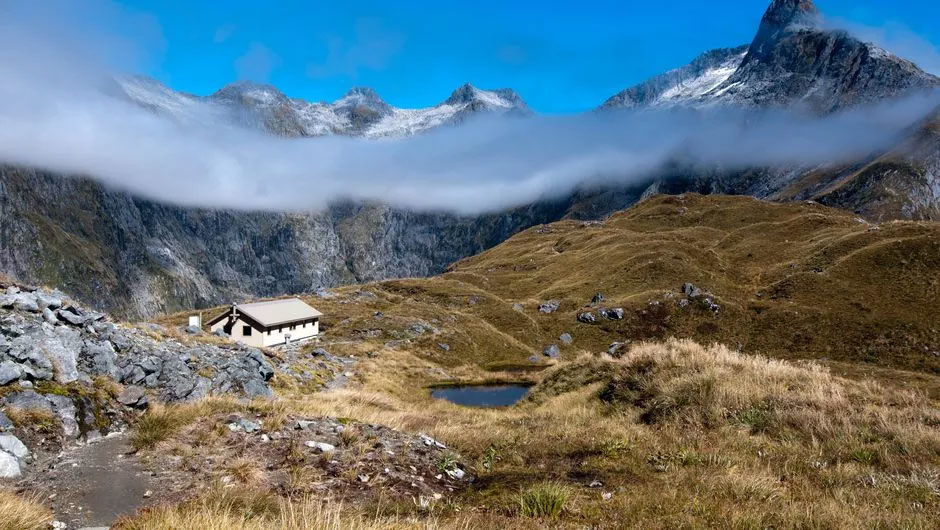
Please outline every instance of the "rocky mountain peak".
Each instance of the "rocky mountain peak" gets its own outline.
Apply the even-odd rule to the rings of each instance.
[[[478,91],[471,83],[467,82],[454,90],[445,102],[445,103],[452,104],[466,103],[472,101]]]
[[[769,53],[769,49],[785,34],[796,29],[817,27],[819,12],[812,0],[774,0],[763,16],[757,33],[750,49],[749,55],[760,56]]]
[[[272,104],[287,101],[287,97],[273,85],[257,83],[249,81],[239,81],[229,84],[211,95],[209,98],[226,102],[234,102],[260,104]]]
[[[349,89],[344,96],[335,102],[338,105],[364,105],[372,107],[379,106],[387,106],[387,104],[378,94],[373,88],[358,86]]]
[[[513,90],[508,88],[491,90],[482,90],[468,82],[455,89],[444,103],[451,105],[468,105],[474,110],[486,110],[511,109],[529,112],[528,107],[519,95]]]

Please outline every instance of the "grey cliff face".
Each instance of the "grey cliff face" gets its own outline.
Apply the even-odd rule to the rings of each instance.
[[[395,277],[435,275],[451,263],[495,245],[524,227],[559,219],[565,212],[565,204],[548,203],[497,214],[467,217],[441,213],[417,213],[375,204],[337,204],[319,213],[276,213],[194,209],[161,204],[109,190],[92,181],[21,168],[0,166],[0,269],[26,282],[57,286],[82,301],[125,317],[145,317],[160,313],[217,305],[251,298],[312,291],[323,287]]]

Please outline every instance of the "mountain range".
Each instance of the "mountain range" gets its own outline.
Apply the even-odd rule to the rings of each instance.
[[[53,285],[91,304],[125,316],[143,316],[249,298],[312,290],[342,283],[439,273],[450,263],[490,247],[529,226],[565,218],[597,219],[653,194],[691,191],[750,195],[777,200],[811,200],[851,210],[871,220],[940,219],[940,114],[935,111],[902,135],[892,147],[851,162],[809,167],[755,167],[744,171],[685,164],[680,158],[656,171],[638,185],[582,189],[569,196],[493,214],[466,216],[443,213],[416,213],[379,204],[337,203],[318,213],[300,214],[193,209],[158,203],[106,188],[91,179],[68,177],[33,168],[0,166],[0,269],[25,281]],[[797,108],[815,114],[826,114],[940,87],[940,79],[870,43],[862,42],[844,31],[826,28],[810,0],[773,0],[751,44],[706,52],[690,63],[614,95],[598,108],[603,112],[624,108],[737,106]],[[179,122],[218,121],[286,137],[352,136],[369,138],[402,137],[444,126],[456,126],[469,116],[484,113],[531,114],[525,102],[512,90],[481,90],[467,83],[438,105],[422,109],[398,109],[386,103],[370,88],[355,88],[333,103],[315,103],[289,98],[272,86],[238,82],[204,97],[177,92],[149,78],[116,78],[114,92],[119,96]]]

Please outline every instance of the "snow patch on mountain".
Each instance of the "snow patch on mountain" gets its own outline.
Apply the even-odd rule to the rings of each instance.
[[[144,77],[123,77],[116,80],[125,97],[137,104],[178,121],[195,122],[216,119],[232,125],[246,126],[283,136],[301,137],[336,135],[357,136],[373,138],[409,136],[441,126],[456,123],[473,114],[517,112],[528,115],[528,108],[515,92],[508,90],[482,90],[467,84],[455,90],[447,100],[433,107],[410,109],[396,108],[387,103],[371,88],[357,86],[332,103],[310,102],[300,99],[289,99],[275,87],[245,82],[232,83],[206,98],[175,91],[155,80]]]

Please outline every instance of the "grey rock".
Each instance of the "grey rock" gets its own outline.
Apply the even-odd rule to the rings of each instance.
[[[625,342],[614,342],[610,344],[610,345],[607,351],[608,354],[615,357],[619,357],[622,355],[624,348],[629,344]]]
[[[14,426],[12,422],[1,409],[0,412],[0,432],[12,429]]]
[[[0,385],[6,385],[21,378],[24,372],[21,366],[11,361],[0,362]]]
[[[93,375],[104,375],[112,378],[117,379],[120,373],[116,364],[117,358],[117,354],[111,342],[106,340],[104,341],[93,341],[85,343],[83,354],[85,358],[90,360],[90,370]]]
[[[524,308],[523,304],[519,303],[513,303],[511,308],[515,311],[520,312],[524,312]]]
[[[696,298],[702,295],[702,291],[692,283],[684,283],[681,288],[681,293],[691,298]]]
[[[539,363],[541,362],[541,358],[539,356],[535,355],[532,355],[528,357],[528,361],[532,363]]]
[[[14,300],[13,308],[20,311],[35,312],[40,312],[41,310],[38,304],[37,304],[35,296],[30,293],[20,293],[15,295],[15,302]]]
[[[188,334],[194,335],[201,334],[202,330],[199,326],[191,325],[183,328],[183,331]]]
[[[10,434],[0,434],[0,450],[10,454],[21,460],[28,458],[30,455],[30,451],[17,437]]]
[[[78,420],[76,416],[77,410],[74,402],[69,397],[50,394],[44,397],[52,404],[53,411],[58,417],[61,424],[63,435],[68,438],[76,438],[80,434],[80,430]]]
[[[75,326],[80,326],[84,325],[88,318],[84,316],[81,316],[68,309],[61,309],[56,312],[58,318]]]
[[[242,383],[242,388],[243,392],[247,397],[254,398],[256,397],[261,398],[269,398],[274,396],[273,391],[266,385],[262,382],[255,379],[251,379]]]
[[[319,453],[326,453],[334,451],[336,449],[334,445],[327,443],[323,442],[311,441],[304,441],[305,446],[313,449]]]
[[[224,329],[220,328],[212,332],[215,335],[224,338],[229,338],[230,336],[229,334],[224,331]]]
[[[450,352],[450,348],[449,344],[445,343],[438,343],[438,347],[442,350],[446,352]]]
[[[117,398],[118,402],[119,402],[126,406],[138,408],[143,408],[147,406],[148,400],[145,389],[139,386],[132,385],[124,388]]]
[[[550,314],[556,311],[560,306],[560,301],[556,300],[550,300],[539,305],[539,310],[541,313]]]
[[[19,478],[21,475],[21,471],[20,464],[17,458],[11,454],[4,452],[0,452],[0,478]]]
[[[560,355],[560,351],[559,347],[555,344],[550,344],[543,349],[543,355],[552,358],[558,358]]]
[[[47,309],[54,310],[59,308],[62,306],[62,302],[61,298],[50,293],[42,291],[35,291],[34,296],[37,305],[42,309]]]
[[[562,334],[561,334],[559,338],[559,339],[563,344],[568,345],[572,344],[573,343],[573,339],[571,334],[566,332]]]
[[[16,297],[10,294],[0,295],[0,308],[8,309],[13,308],[16,301]]]
[[[317,297],[326,299],[334,297],[335,295],[327,289],[325,288],[319,287],[321,288],[316,289],[315,294]]]
[[[59,325],[59,319],[51,309],[47,307],[42,310],[43,319],[51,325]]]
[[[228,424],[228,428],[232,431],[236,432],[241,431],[248,433],[252,433],[257,431],[261,429],[261,424],[257,422],[243,418],[237,420]]]
[[[53,367],[54,376],[56,381],[63,384],[76,381],[79,376],[77,366],[79,354],[83,346],[79,330],[64,327],[58,327],[53,330],[52,336],[48,336],[41,340],[39,346]]]
[[[601,314],[606,318],[610,320],[622,320],[624,316],[624,308],[608,308],[600,311]]]
[[[7,406],[24,410],[40,410],[51,413],[53,412],[52,404],[44,397],[33,390],[28,389],[9,394],[6,398],[6,402]]]
[[[593,296],[591,300],[591,304],[597,304],[601,302],[605,299],[604,295],[602,293],[598,292]]]
[[[582,323],[591,324],[596,323],[596,318],[593,312],[582,312],[577,315],[577,320]]]

